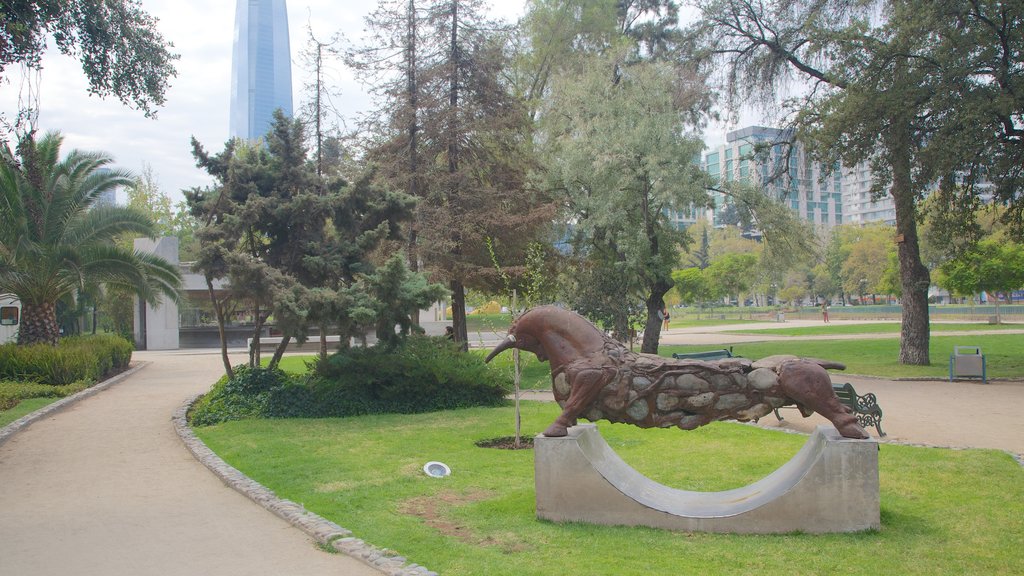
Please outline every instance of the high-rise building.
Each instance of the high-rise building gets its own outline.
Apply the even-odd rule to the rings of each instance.
[[[819,163],[814,162],[799,143],[788,149],[780,143],[789,139],[787,133],[779,129],[756,126],[751,126],[727,133],[726,143],[704,153],[703,166],[710,176],[723,182],[740,181],[761,186],[767,194],[786,204],[803,219],[815,224],[828,227],[843,223],[843,188],[842,175],[838,170],[830,176]],[[727,205],[725,197],[719,193],[715,199],[716,209],[713,220],[716,226],[727,213],[723,208]]]
[[[285,0],[237,0],[233,52],[230,115],[230,136],[253,140],[265,136],[272,123],[274,111],[279,108],[288,116],[292,115],[291,63],[287,12]]]

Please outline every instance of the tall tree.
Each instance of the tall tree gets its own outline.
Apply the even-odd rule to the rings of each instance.
[[[533,0],[527,4],[527,12],[520,24],[521,29],[519,54],[515,71],[515,83],[529,104],[532,117],[538,120],[542,101],[548,94],[551,79],[565,73],[578,72],[586,57],[603,53],[615,46],[623,39],[628,39],[633,47],[632,59],[673,60],[680,39],[678,7],[674,0]]]
[[[81,61],[83,70],[88,81],[90,93],[103,97],[113,95],[126,105],[142,110],[147,117],[155,113],[154,107],[163,105],[169,79],[177,75],[172,62],[179,57],[169,50],[174,47],[157,30],[158,21],[143,10],[138,0],[38,0],[34,1],[5,2],[0,5],[0,74],[5,73],[11,64],[21,64],[31,70],[42,70],[42,57],[50,38],[60,51]],[[33,130],[38,112],[38,102],[30,102],[13,122],[18,132]]]
[[[791,1],[705,0],[697,2],[702,18],[691,30],[699,48],[726,64],[723,76],[731,102],[751,97],[771,105],[794,75],[812,86],[787,104],[800,113],[791,118],[827,165],[854,165],[870,158],[875,178],[875,195],[889,190],[895,200],[904,300],[900,362],[928,365],[928,314],[927,303],[928,271],[920,262],[916,228],[915,202],[923,190],[923,182],[914,180],[912,166],[922,138],[913,121],[924,112],[927,91],[918,70],[884,27],[872,26],[870,9],[853,2]]]
[[[997,322],[1001,322],[999,307],[999,293],[1007,293],[1024,287],[1024,245],[996,236],[984,239],[975,246],[953,259],[948,261],[940,268],[939,283],[951,292],[964,296],[971,296],[986,291],[995,302]]]
[[[485,239],[491,237],[504,262],[521,267],[528,243],[538,230],[549,223],[553,212],[540,195],[526,187],[526,177],[532,165],[528,115],[504,77],[509,59],[507,52],[508,31],[483,17],[482,3],[477,0],[437,0],[419,5],[391,3],[387,31],[393,63],[402,74],[381,85],[388,97],[388,108],[379,116],[388,122],[377,124],[371,156],[379,161],[381,177],[419,196],[410,264],[423,263],[435,278],[447,280],[451,293],[455,339],[466,345],[465,293],[466,287],[496,288],[500,283],[491,265]]]
[[[22,304],[23,322],[17,339],[22,344],[41,342],[56,344],[59,336],[56,315],[57,301],[91,284],[102,284],[129,289],[154,305],[161,296],[177,300],[181,282],[177,268],[161,258],[115,245],[115,238],[122,234],[154,235],[153,223],[137,210],[116,206],[93,206],[103,192],[132,183],[132,177],[124,171],[106,168],[112,160],[104,154],[73,151],[60,159],[62,137],[53,132],[38,140],[30,135],[22,138],[15,153],[5,146],[0,152],[0,292],[16,294]]]
[[[629,45],[604,57],[593,57],[584,73],[563,76],[555,84],[542,116],[549,185],[562,193],[566,221],[573,222],[570,240],[576,252],[593,260],[599,273],[613,277],[629,291],[641,296],[646,314],[642,352],[657,353],[661,328],[659,314],[664,307],[664,296],[672,286],[671,274],[686,236],[667,221],[665,210],[681,210],[708,202],[705,176],[695,164],[685,160],[698,154],[702,144],[691,130],[704,101],[695,78],[666,63],[643,62],[625,65],[632,49]]]

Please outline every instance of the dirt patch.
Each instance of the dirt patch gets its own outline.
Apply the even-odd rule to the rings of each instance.
[[[520,437],[519,446],[515,445],[515,436],[508,436],[475,441],[476,446],[484,448],[492,448],[513,450],[524,449],[526,450],[533,449],[533,437]]]
[[[447,536],[451,536],[468,543],[478,543],[480,539],[473,536],[466,526],[445,517],[444,512],[454,507],[482,501],[492,496],[492,493],[485,491],[475,491],[465,494],[457,494],[453,492],[442,492],[432,497],[421,497],[408,500],[400,505],[399,512],[421,518],[428,525]]]
[[[450,517],[448,513],[452,508],[483,501],[494,496],[493,492],[479,490],[467,493],[442,492],[434,496],[414,498],[406,501],[399,506],[399,512],[420,518],[429,526],[446,536],[452,537],[470,545],[499,547],[506,553],[526,551],[529,547],[517,539],[516,535],[504,534],[483,536],[474,532],[466,525]]]

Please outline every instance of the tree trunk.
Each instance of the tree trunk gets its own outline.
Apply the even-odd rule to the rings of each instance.
[[[260,300],[257,298],[254,305],[254,328],[252,340],[249,351],[249,367],[256,367],[260,365],[261,359],[261,332],[263,323],[261,317],[262,313]]]
[[[56,303],[37,304],[22,300],[21,324],[19,328],[17,341],[19,345],[41,344],[57,345],[59,338],[59,329],[56,317]]]
[[[406,93],[408,109],[408,121],[406,126],[408,137],[408,161],[409,175],[408,192],[410,196],[419,199],[421,192],[419,188],[419,176],[418,111],[417,50],[416,14],[415,1],[409,0],[407,7],[406,70]],[[410,271],[414,273],[419,271],[418,241],[415,217],[410,224],[407,251],[407,258]],[[416,310],[412,315],[413,322],[418,325],[420,321],[420,311]]]
[[[673,284],[657,278],[650,287],[650,293],[645,302],[647,310],[647,316],[641,348],[641,353],[657,354],[663,322],[660,312],[665,309],[664,296]],[[650,200],[652,185],[648,174],[645,170],[640,177],[641,191],[641,201],[645,231],[652,261],[658,261],[660,254],[660,244],[656,228],[657,214],[652,214]]]
[[[321,361],[326,359],[327,355],[327,331],[325,326],[322,323],[319,327],[319,342],[320,346],[319,353],[319,357]]]
[[[911,169],[909,124],[902,122],[892,129],[899,132],[890,142],[888,149],[891,158],[893,175],[892,191],[895,207],[898,256],[902,294],[902,317],[899,362],[903,364],[930,365],[929,349],[930,331],[927,293],[930,283],[930,273],[921,261],[916,221],[916,199],[911,180]]]
[[[468,350],[468,333],[466,315],[464,286],[460,280],[453,280],[449,283],[452,295],[452,315],[453,337],[454,341],[458,343],[463,351]]]
[[[660,316],[660,312],[665,308],[664,296],[670,288],[663,283],[659,282],[652,288],[652,292],[645,302],[647,310],[647,316],[641,348],[641,353],[653,354],[657,354],[660,341],[660,335],[663,324],[663,320]]]
[[[222,303],[218,301],[213,287],[212,278],[208,275],[204,275],[212,305],[214,309],[218,325],[219,336],[221,345],[221,354],[225,372],[229,379],[234,379],[234,373],[229,358],[227,350],[227,341],[225,329],[225,321],[222,307]]]
[[[289,334],[284,334],[280,343],[276,349],[272,358],[268,365],[268,369],[272,370],[277,368],[282,357],[290,341],[291,337]]]

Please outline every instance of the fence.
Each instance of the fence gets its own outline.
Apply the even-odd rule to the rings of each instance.
[[[728,320],[775,321],[781,311],[787,320],[820,320],[822,315],[820,307],[783,308],[743,307],[728,307],[700,309],[696,308],[672,309],[672,317]],[[930,305],[929,309],[930,321],[973,322],[994,322],[997,308],[993,305]],[[841,320],[900,320],[902,316],[902,306],[893,305],[843,306],[837,305],[829,307],[830,319]],[[1024,323],[1024,305],[1000,305],[999,315],[1002,323]]]

